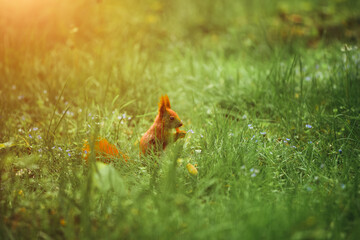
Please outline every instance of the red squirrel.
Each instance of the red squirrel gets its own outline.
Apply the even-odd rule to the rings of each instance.
[[[182,122],[176,112],[172,110],[169,99],[167,95],[160,97],[158,113],[153,124],[142,137],[140,141],[140,153],[146,155],[150,153],[158,154],[167,147],[168,144],[176,141],[180,138],[184,138],[186,133],[187,132],[179,130],[179,127],[183,126]],[[176,133],[172,133],[172,129],[176,129]]]
[[[140,154],[146,155],[150,153],[158,155],[166,148],[168,144],[176,141],[180,138],[184,138],[187,132],[179,130],[179,127],[183,126],[182,122],[176,112],[171,109],[169,98],[166,94],[160,98],[158,113],[153,124],[142,137],[140,141]],[[94,142],[94,148],[96,155],[97,160],[106,163],[110,163],[116,159],[123,158],[127,162],[129,157],[117,149],[115,145],[111,144],[104,138],[100,138]],[[85,142],[82,149],[82,156],[86,162],[90,154],[90,146],[87,140]],[[176,133],[172,133],[172,129],[176,129]]]

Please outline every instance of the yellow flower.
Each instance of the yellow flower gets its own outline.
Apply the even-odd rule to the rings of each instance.
[[[65,222],[64,218],[61,218],[60,220],[60,224],[63,226],[67,225],[66,224],[66,220]]]
[[[186,166],[189,173],[194,176],[198,175],[198,170],[190,163],[189,162]]]
[[[22,196],[24,196],[24,194],[22,190],[19,190],[18,194]]]

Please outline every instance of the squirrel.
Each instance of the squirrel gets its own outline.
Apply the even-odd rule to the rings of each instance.
[[[151,153],[158,155],[166,148],[168,144],[175,142],[180,138],[184,138],[187,132],[179,130],[179,129],[183,124],[180,119],[176,112],[171,109],[169,98],[166,94],[160,98],[158,113],[153,124],[142,137],[140,141],[140,155],[147,155]],[[102,138],[98,138],[94,143],[94,147],[96,154],[97,160],[105,163],[109,163],[121,157],[127,162],[129,158],[127,155],[117,149],[115,145],[109,143],[106,139]],[[90,145],[88,141],[85,141],[82,150],[82,156],[86,162],[90,154]],[[176,133],[171,133],[172,129],[176,129]]]
[[[160,97],[158,113],[153,124],[142,137],[140,141],[140,154],[146,155],[150,153],[153,153],[157,155],[166,148],[169,143],[175,142],[180,138],[184,138],[186,133],[187,132],[179,130],[179,129],[183,124],[176,112],[172,110],[169,99],[167,95]],[[176,133],[171,133],[172,129],[176,129]]]

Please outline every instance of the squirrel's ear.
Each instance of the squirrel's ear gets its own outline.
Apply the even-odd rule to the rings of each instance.
[[[159,113],[161,117],[163,114],[166,110],[166,101],[164,96],[161,96],[160,100],[158,106],[159,104]]]
[[[172,108],[171,107],[168,95],[165,95],[164,98],[165,102],[165,106],[168,108]]]

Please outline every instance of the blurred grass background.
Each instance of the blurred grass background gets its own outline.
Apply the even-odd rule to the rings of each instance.
[[[91,239],[137,239],[141,238],[160,239],[358,239],[360,222],[359,187],[360,88],[359,73],[360,2],[355,0],[317,1],[215,1],[102,0],[94,1],[0,0],[0,239]],[[187,137],[166,150],[156,169],[152,164],[143,165],[138,158],[138,141],[156,116],[158,98],[165,93],[169,95],[172,106],[184,123]],[[83,141],[93,135],[102,135],[130,156],[131,164],[116,163],[112,165],[84,164],[80,151]],[[199,175],[195,177],[189,174],[185,167],[188,162],[198,165]]]

